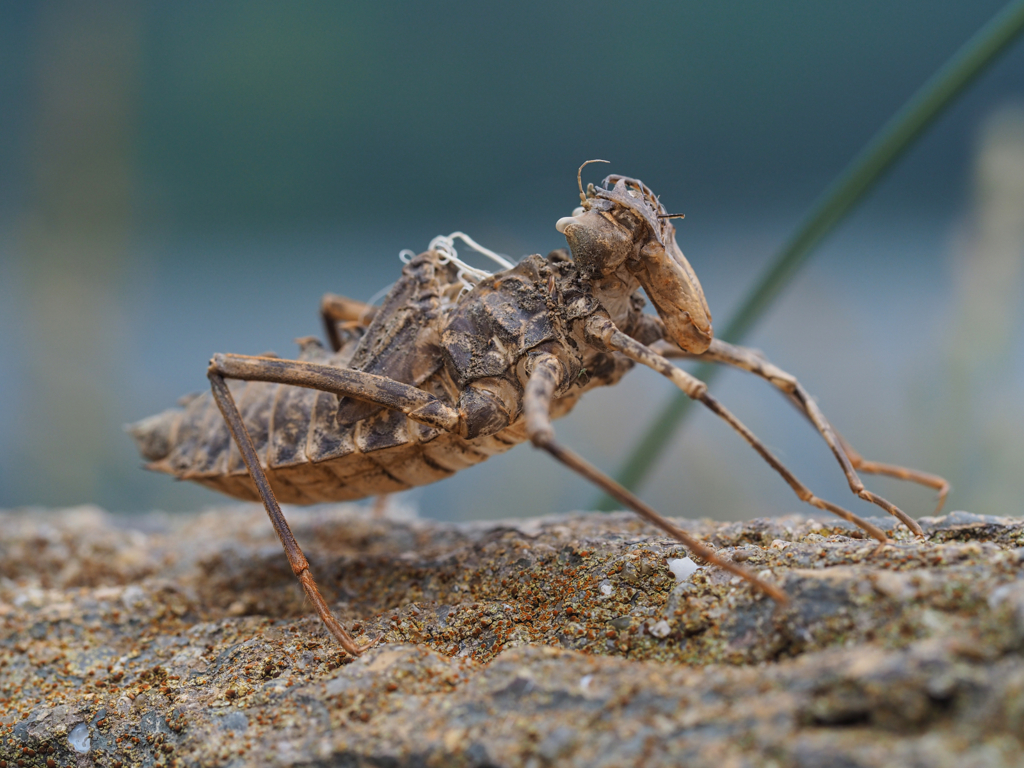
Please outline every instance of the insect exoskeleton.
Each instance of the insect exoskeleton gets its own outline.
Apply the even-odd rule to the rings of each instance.
[[[865,488],[856,470],[893,475],[939,489],[941,504],[948,486],[942,478],[901,467],[864,461],[836,432],[798,381],[753,351],[714,339],[708,305],[696,274],[678,246],[671,218],[652,191],[637,179],[614,175],[584,191],[578,172],[581,207],[555,224],[570,248],[526,257],[515,263],[480,246],[462,232],[434,239],[424,253],[402,252],[403,272],[378,307],[328,294],[320,304],[330,348],[304,337],[296,360],[217,353],[208,367],[211,392],[186,398],[180,406],[129,427],[149,468],[264,504],[293,569],[325,625],[346,650],[356,655],[365,649],[336,620],[320,594],[278,504],[349,500],[435,482],[528,440],[688,547],[696,557],[733,572],[779,603],[787,598],[777,586],[725,559],[556,440],[552,420],[568,413],[587,389],[615,384],[636,364],[654,369],[726,422],[778,472],[803,502],[846,518],[883,543],[886,533],[845,509],[815,496],[697,379],[671,363],[673,357],[696,358],[748,370],[780,390],[811,421],[835,455],[855,495],[884,509],[920,533],[917,523],[895,506]],[[492,274],[463,262],[454,248],[460,238],[502,267]],[[644,313],[645,293],[658,314]]]

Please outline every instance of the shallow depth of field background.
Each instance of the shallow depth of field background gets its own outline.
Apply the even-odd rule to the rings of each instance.
[[[701,278],[718,328],[822,189],[918,86],[1003,5],[997,0],[754,3],[271,3],[242,3],[70,2],[5,4],[0,10],[0,508],[97,504],[114,511],[192,510],[223,501],[211,491],[144,472],[122,425],[168,407],[182,394],[204,388],[206,361],[214,351],[293,354],[295,337],[321,333],[316,308],[326,290],[366,300],[397,277],[401,248],[423,249],[434,235],[460,230],[513,258],[565,245],[552,225],[577,204],[575,169],[586,158],[607,158],[613,165],[587,169],[593,183],[608,171],[640,177],[679,213],[678,241]],[[807,384],[833,422],[866,456],[943,473],[955,483],[948,509],[1020,515],[1024,471],[1024,44],[1017,44],[939,121],[824,247],[747,341]],[[799,510],[791,491],[728,428],[706,413],[695,413],[640,494],[668,515],[740,519]],[[597,494],[552,461],[524,446],[445,482],[401,495],[401,502],[441,519],[477,519],[587,508]],[[713,388],[817,493],[861,513],[824,444],[782,398],[744,373],[728,373]],[[564,441],[613,472],[674,390],[655,373],[638,369],[615,389],[593,393],[557,428]],[[878,479],[870,483],[916,516],[931,513],[932,492]]]

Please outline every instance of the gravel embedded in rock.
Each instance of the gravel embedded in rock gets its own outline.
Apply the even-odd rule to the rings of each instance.
[[[921,521],[927,537],[918,541],[888,520],[872,520],[893,532],[894,543],[880,549],[841,521],[788,518],[727,524],[685,524],[726,556],[783,586],[792,602],[782,610],[731,575],[704,564],[680,583],[669,566],[689,553],[628,514],[582,515],[464,525],[374,517],[354,506],[287,512],[329,602],[358,637],[382,642],[356,661],[343,654],[312,615],[260,508],[225,508],[201,515],[123,520],[92,510],[0,515],[0,759],[10,766],[97,765],[544,765],[831,765],[1017,765],[1024,726],[1024,526],[1019,520],[957,513]]]

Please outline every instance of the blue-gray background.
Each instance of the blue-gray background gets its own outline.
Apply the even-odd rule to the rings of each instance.
[[[1002,6],[998,0],[812,2],[282,3],[234,2],[5,3],[0,9],[0,507],[94,503],[119,511],[194,509],[221,501],[213,492],[144,472],[121,425],[167,407],[181,394],[205,387],[205,364],[212,351],[292,353],[294,337],[318,332],[317,303],[326,290],[366,299],[396,278],[400,248],[423,249],[433,236],[461,229],[495,250],[517,257],[563,245],[552,224],[576,205],[575,169],[586,158],[608,158],[611,171],[641,177],[684,219],[678,239],[700,276],[719,327],[816,196],[916,88]],[[1024,368],[1020,266],[1024,250],[1024,45],[1003,57],[928,133],[790,287],[749,341],[804,380],[835,424],[868,456],[948,474],[955,484],[951,507],[1018,515],[1024,486]],[[666,453],[643,495],[667,514],[735,519],[799,509],[789,490],[725,425],[699,413]],[[596,494],[546,458],[524,448],[401,499],[428,515],[455,520],[586,508]],[[778,396],[738,372],[717,380],[715,389],[816,491],[859,511],[824,445]],[[616,467],[673,390],[651,372],[637,371],[616,389],[594,394],[558,427],[563,438],[609,471]],[[876,486],[917,516],[931,510],[930,493],[879,480]]]

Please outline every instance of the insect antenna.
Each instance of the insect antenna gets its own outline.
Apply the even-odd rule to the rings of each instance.
[[[592,163],[609,163],[610,161],[599,159],[593,159],[585,162],[578,168],[577,178],[581,202],[584,208],[589,209],[588,199],[582,187],[581,175],[583,168]]]
[[[657,214],[657,218],[662,219],[668,219],[677,218],[681,219],[685,218],[685,214],[669,214]]]

